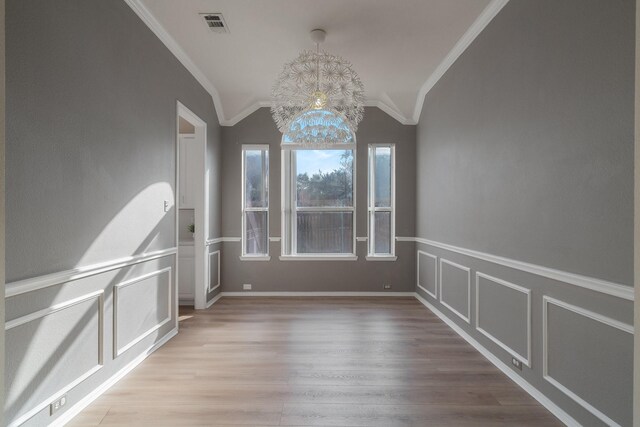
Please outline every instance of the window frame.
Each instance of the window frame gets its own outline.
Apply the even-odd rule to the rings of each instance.
[[[281,172],[282,176],[281,184],[282,222],[281,260],[342,261],[354,261],[358,259],[356,252],[356,229],[357,161],[357,149],[355,142],[351,144],[312,145],[290,144],[282,144]],[[309,150],[337,150],[352,151],[353,159],[352,170],[352,206],[346,207],[297,207],[297,198],[296,152]],[[352,252],[348,253],[297,253],[297,215],[300,212],[352,212]]]
[[[396,162],[395,143],[375,143],[368,145],[368,169],[367,173],[368,185],[368,192],[367,227],[368,232],[367,245],[367,255],[366,259],[372,261],[395,261],[397,258],[395,251],[396,235]],[[391,168],[390,175],[391,183],[390,206],[376,207],[375,184],[376,162],[376,148],[390,148]],[[375,250],[375,214],[378,212],[390,212],[390,253],[377,253]]]
[[[270,195],[269,182],[270,165],[269,144],[243,144],[241,151],[241,251],[240,260],[254,260],[261,261],[270,260],[270,240],[269,233],[270,229],[269,222],[269,208],[270,204],[269,199]],[[266,192],[265,207],[246,207],[246,151],[261,151],[266,153],[266,161],[263,159],[262,178]],[[266,250],[264,253],[249,254],[246,251],[246,233],[247,229],[246,224],[246,212],[266,212]]]

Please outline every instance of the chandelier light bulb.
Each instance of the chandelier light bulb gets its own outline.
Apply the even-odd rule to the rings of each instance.
[[[327,105],[328,101],[328,97],[327,96],[324,92],[320,91],[316,91],[312,93],[310,107],[313,109],[317,110],[324,109]]]

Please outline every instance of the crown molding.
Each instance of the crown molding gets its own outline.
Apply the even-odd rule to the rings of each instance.
[[[233,126],[259,109],[263,107],[270,107],[271,105],[270,101],[266,100],[261,100],[255,102],[230,119],[220,122],[220,126]]]
[[[376,107],[383,111],[390,116],[399,122],[404,125],[415,125],[418,123],[408,119],[394,108],[390,106],[386,103],[382,101],[378,100],[371,99],[366,101],[364,105],[368,107]]]
[[[419,92],[416,101],[413,117],[413,121],[418,124],[426,95],[431,90],[444,74],[500,11],[510,0],[492,0],[486,7],[474,22],[454,46],[452,49],[425,82]]]
[[[399,122],[404,125],[416,125],[419,120],[426,94],[430,91],[449,68],[506,4],[510,0],[492,0],[456,44],[423,85],[418,94],[412,118],[407,118],[395,108],[381,100],[373,99],[365,101],[365,106],[377,107]],[[123,0],[131,8],[203,87],[211,95],[220,126],[233,126],[260,108],[270,106],[270,100],[261,100],[255,102],[230,119],[225,118],[221,100],[218,92],[213,84],[197,66],[184,50],[167,31],[146,7],[141,0]]]
[[[125,2],[164,44],[169,50],[203,87],[211,96],[213,101],[219,123],[223,124],[225,121],[223,109],[220,97],[216,88],[199,68],[195,64],[183,49],[167,31],[146,7],[141,0],[124,0]]]

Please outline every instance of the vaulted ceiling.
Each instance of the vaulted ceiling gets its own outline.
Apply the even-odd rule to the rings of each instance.
[[[351,62],[365,86],[367,105],[378,106],[402,123],[415,124],[419,117],[424,96],[451,64],[508,0],[216,0],[125,0],[212,95],[222,125],[232,125],[260,107],[269,105],[271,88],[284,63],[294,59],[302,50],[315,48],[308,35],[312,29],[321,28],[327,31],[327,38],[322,49],[343,56]],[[216,34],[209,29],[202,18],[201,13],[222,13],[230,32],[226,34]]]

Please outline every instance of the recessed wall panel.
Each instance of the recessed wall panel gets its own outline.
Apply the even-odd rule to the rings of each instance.
[[[6,395],[5,410],[5,418],[8,423],[18,425],[48,406],[55,397],[64,393],[87,378],[102,366],[102,292],[96,292],[19,318],[6,321],[5,348],[6,365],[5,391]]]
[[[470,322],[470,269],[459,264],[440,258],[440,302],[450,310],[468,323]]]
[[[427,294],[434,298],[437,298],[437,258],[436,256],[423,251],[417,251],[417,271],[418,287],[423,289]]]
[[[584,309],[545,296],[544,303],[545,317],[543,333],[545,337],[544,350],[544,378],[595,415],[608,425],[632,425],[633,376],[628,373],[633,372],[633,338],[632,327]]]
[[[525,288],[482,273],[476,273],[476,328],[484,335],[515,357],[522,361],[525,365],[530,366],[530,356],[531,340],[530,335],[531,323],[530,290]]]
[[[114,357],[118,356],[154,332],[171,319],[171,268],[170,267],[120,283],[114,287]]]
[[[213,252],[209,253],[209,269],[208,292],[211,292],[218,288],[220,284],[220,250]]]

